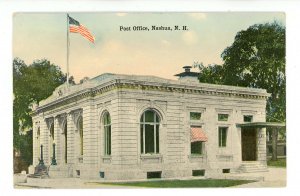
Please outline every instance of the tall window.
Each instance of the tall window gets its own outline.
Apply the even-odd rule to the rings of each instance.
[[[110,114],[107,112],[106,111],[103,117],[104,133],[104,154],[107,155],[111,155],[111,121]]]
[[[218,135],[219,141],[218,139],[219,143],[219,147],[226,147],[227,139],[227,134],[228,128],[226,127],[219,127],[218,133],[219,131]]]
[[[78,122],[79,135],[80,139],[80,155],[83,155],[83,118],[81,117],[79,117]]]
[[[191,154],[199,155],[203,154],[203,149],[204,141],[205,143],[208,139],[206,135],[202,129],[202,127],[196,126],[191,126],[190,140],[191,142]]]
[[[141,153],[144,154],[159,153],[159,126],[160,120],[158,115],[155,111],[151,110],[146,110],[142,115],[140,119],[141,145]]]
[[[203,148],[203,142],[201,141],[197,141],[195,142],[191,142],[191,154],[201,155],[203,151],[202,146]]]

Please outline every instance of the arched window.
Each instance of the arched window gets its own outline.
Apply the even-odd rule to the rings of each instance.
[[[159,153],[159,127],[160,119],[157,113],[153,110],[146,110],[142,115],[140,119],[140,123],[141,147],[141,152],[142,154],[153,153]]]
[[[105,112],[103,116],[104,135],[104,154],[107,155],[111,155],[111,121],[110,114],[107,112]]]
[[[79,137],[80,143],[80,155],[83,155],[83,118],[81,117],[79,117],[78,121],[78,125],[77,125],[78,127],[79,135],[80,139]]]

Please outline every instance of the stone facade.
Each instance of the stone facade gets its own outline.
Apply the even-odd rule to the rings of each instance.
[[[169,80],[152,76],[142,76],[107,74],[103,74],[80,84],[69,87],[65,84],[57,88],[50,97],[40,103],[34,111],[33,117],[33,166],[38,165],[40,157],[40,145],[43,145],[43,155],[44,163],[49,166],[49,177],[78,177],[88,179],[119,180],[146,179],[152,175],[164,178],[172,178],[189,177],[200,171],[205,177],[212,177],[228,172],[236,172],[243,163],[241,137],[242,129],[237,126],[238,122],[243,124],[245,115],[252,116],[254,122],[265,122],[265,114],[266,100],[269,95],[265,90],[199,83],[197,80]],[[157,153],[143,153],[142,145],[148,145],[148,139],[143,138],[141,118],[146,111],[152,111],[157,117],[154,138]],[[265,129],[256,129],[256,157],[254,161],[266,165],[266,138]],[[198,154],[191,154],[191,130],[193,126],[201,127],[208,140],[202,143],[202,152]],[[226,146],[220,147],[219,127],[226,127]],[[105,132],[103,116],[107,111],[110,116],[110,137]],[[57,165],[51,165],[53,150],[52,143],[55,143],[55,153]],[[191,112],[201,113],[201,118],[196,120],[190,118]],[[226,121],[218,121],[218,114],[224,114],[229,117]],[[51,139],[50,128],[54,125],[54,139]],[[82,119],[82,138],[80,131],[80,119]],[[105,153],[109,145],[111,153]]]

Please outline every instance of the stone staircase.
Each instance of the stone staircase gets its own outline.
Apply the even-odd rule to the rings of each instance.
[[[243,161],[241,165],[237,168],[236,173],[248,173],[263,172],[267,172],[268,170],[267,165],[257,161]]]

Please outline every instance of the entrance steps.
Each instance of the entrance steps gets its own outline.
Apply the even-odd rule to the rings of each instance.
[[[32,174],[28,175],[28,178],[41,178],[39,179],[49,178],[48,172],[48,168],[43,164],[40,164],[36,166],[35,169],[34,174]]]
[[[267,165],[257,161],[244,161],[237,169],[235,172],[236,173],[248,173],[263,172],[267,172],[268,170]]]

